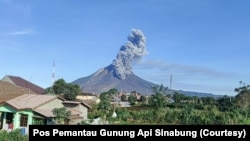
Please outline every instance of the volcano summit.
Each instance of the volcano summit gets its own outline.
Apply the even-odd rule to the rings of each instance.
[[[135,91],[144,95],[152,94],[152,87],[157,85],[153,83],[145,80],[135,75],[132,71],[132,62],[141,58],[142,56],[147,54],[146,45],[146,39],[144,35],[141,30],[137,29],[132,29],[132,33],[127,37],[128,41],[123,45],[121,47],[116,57],[110,65],[97,71],[89,76],[80,78],[71,83],[79,85],[83,92],[87,92],[100,94],[101,93],[109,90],[115,88],[120,91],[129,92]]]

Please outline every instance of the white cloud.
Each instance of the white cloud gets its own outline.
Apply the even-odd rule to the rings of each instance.
[[[172,73],[178,75],[201,75],[219,77],[217,76],[224,77],[228,77],[228,76],[232,77],[232,74],[227,72],[220,72],[213,69],[202,66],[195,66],[179,64],[172,63],[172,64],[157,60],[146,60],[148,61],[143,61],[137,62],[137,63],[134,67],[138,69],[152,69],[160,71],[165,73],[167,72]]]
[[[205,92],[217,94],[233,94],[234,86],[229,82],[235,82],[237,78],[237,74],[229,72],[223,72],[216,69],[210,68],[203,66],[195,66],[182,64],[172,63],[168,63],[163,61],[155,60],[149,60],[145,61],[141,61],[134,65],[134,73],[147,80],[159,84],[163,84],[170,87],[170,76],[172,76],[172,84],[171,84],[173,89],[177,89],[195,91]]]
[[[8,33],[8,35],[14,36],[25,35],[30,35],[34,33],[34,31],[30,29],[28,29],[24,30],[14,31]]]

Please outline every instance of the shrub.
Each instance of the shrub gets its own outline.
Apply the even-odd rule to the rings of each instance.
[[[20,129],[15,129],[15,130],[8,132],[5,130],[0,131],[0,141],[28,141],[28,137],[27,135],[23,135]]]

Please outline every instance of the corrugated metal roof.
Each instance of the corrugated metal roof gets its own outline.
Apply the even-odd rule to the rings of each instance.
[[[92,107],[83,101],[70,101],[64,100],[63,103],[72,104],[82,104],[86,107],[90,109],[92,108]]]
[[[88,108],[91,109],[92,107],[90,105],[83,101],[80,102]]]
[[[20,96],[19,96],[5,102],[17,109],[33,109],[47,102],[56,98],[58,97],[54,95],[46,95],[30,94],[24,94]]]
[[[71,115],[81,115],[79,114],[83,113],[78,110],[71,108],[67,108],[67,111],[68,109],[71,113]]]
[[[63,100],[63,103],[74,104],[80,104],[82,102],[78,101],[69,101],[65,100],[64,102]]]
[[[6,81],[21,87],[27,88],[31,90],[37,94],[43,94],[45,93],[45,89],[35,84],[20,77],[16,76],[13,76],[7,75],[1,79],[3,80],[1,81]]]
[[[84,118],[78,115],[72,115],[68,118],[72,120],[73,119],[80,119]]]
[[[52,109],[35,109],[34,111],[46,117],[55,117],[55,116],[52,111]]]
[[[53,109],[35,109],[34,111],[46,117],[55,117],[55,115],[53,113]],[[69,108],[66,109],[69,110],[71,112],[71,116],[79,116],[82,112],[79,111],[75,109]]]
[[[3,94],[1,95],[0,96],[0,103],[2,103],[9,100],[19,96],[22,94]]]
[[[26,94],[33,93],[33,94],[36,93],[31,90],[26,88],[25,88],[12,84],[8,82],[2,81],[0,79],[0,95],[5,94]]]

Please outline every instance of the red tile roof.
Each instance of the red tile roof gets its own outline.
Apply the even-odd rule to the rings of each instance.
[[[27,88],[31,90],[37,94],[43,94],[45,93],[45,89],[37,85],[22,78],[17,76],[13,76],[7,75],[2,79],[2,81],[6,81],[21,87]]]

